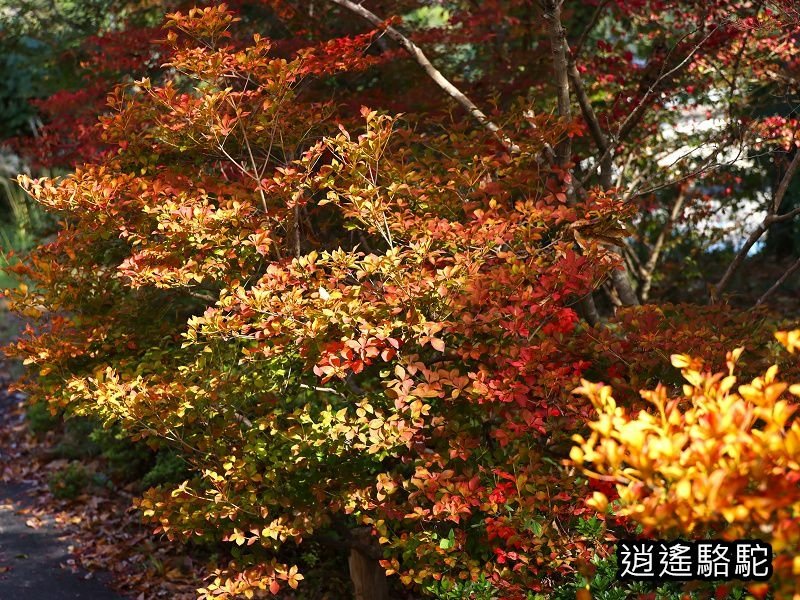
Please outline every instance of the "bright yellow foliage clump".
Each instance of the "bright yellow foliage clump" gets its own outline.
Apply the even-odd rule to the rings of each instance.
[[[617,405],[610,387],[583,381],[577,392],[589,398],[598,412],[588,439],[578,436],[570,458],[592,478],[615,483],[619,498],[613,512],[630,518],[642,525],[646,533],[662,538],[680,535],[698,538],[711,536],[729,539],[757,538],[771,543],[777,555],[774,562],[776,577],[799,593],[800,561],[793,560],[800,546],[800,420],[793,418],[799,406],[800,385],[779,381],[777,366],[770,367],[764,375],[744,384],[738,381],[734,369],[743,349],[737,349],[727,354],[727,373],[706,372],[702,362],[687,355],[672,355],[672,364],[681,370],[685,383],[679,392],[658,384],[657,389],[640,393],[656,410],[636,412]],[[791,352],[800,348],[800,330],[776,333],[776,338]],[[608,508],[608,497],[596,491],[589,503],[602,512]]]

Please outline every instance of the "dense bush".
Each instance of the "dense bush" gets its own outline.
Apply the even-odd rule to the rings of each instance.
[[[592,432],[588,439],[578,435],[570,457],[593,478],[611,484],[614,514],[631,518],[643,527],[643,534],[664,537],[686,536],[729,540],[757,538],[769,542],[775,552],[773,589],[782,597],[794,597],[798,592],[800,530],[798,526],[800,466],[796,460],[800,449],[800,424],[795,417],[800,385],[778,380],[778,366],[771,366],[763,375],[740,383],[735,369],[743,348],[727,353],[727,371],[714,373],[706,368],[702,360],[683,354],[672,354],[671,361],[685,379],[681,392],[662,385],[641,394],[652,407],[634,414],[616,404],[611,387],[585,382],[578,392],[588,396],[599,413],[596,420],[589,423]],[[800,330],[779,333],[775,336],[792,352],[800,348]],[[602,513],[609,509],[609,498],[603,491],[595,491],[590,503]],[[768,587],[761,583],[750,585],[762,598]]]
[[[338,70],[333,48],[305,51],[288,60],[271,58],[266,39],[237,50],[219,45],[232,22],[231,14],[217,9],[171,15],[172,67],[181,75],[158,86],[145,80],[114,95],[115,112],[103,121],[106,142],[120,148],[100,164],[83,167],[62,181],[27,181],[27,188],[38,201],[69,216],[58,241],[33,253],[29,274],[35,282],[16,299],[32,315],[42,306],[56,313],[45,332],[19,342],[18,349],[39,372],[39,389],[53,407],[119,424],[142,439],[169,440],[193,468],[194,477],[175,489],[151,490],[139,506],[169,536],[198,536],[229,541],[241,547],[230,569],[207,588],[209,595],[298,584],[297,570],[275,558],[280,547],[328,531],[342,537],[352,525],[369,524],[384,549],[386,568],[407,584],[475,578],[481,573],[505,591],[540,588],[591,550],[572,526],[583,490],[548,452],[548,429],[556,422],[561,436],[579,426],[569,394],[585,364],[568,345],[578,319],[571,305],[611,267],[612,261],[596,240],[618,236],[621,206],[600,192],[568,205],[561,172],[541,170],[535,158],[564,131],[557,125],[528,129],[513,160],[486,150],[482,137],[461,136],[450,159],[437,148],[454,141],[420,136],[401,121],[363,108],[358,134],[325,120],[326,105],[304,99],[297,84]],[[309,123],[317,128],[317,142],[302,145]],[[271,147],[271,159],[238,160]],[[521,185],[537,190],[535,198],[518,194]]]

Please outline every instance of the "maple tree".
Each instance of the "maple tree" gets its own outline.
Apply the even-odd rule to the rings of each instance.
[[[164,31],[131,27],[86,39],[85,85],[39,103],[48,124],[35,144],[40,160],[75,168],[65,179],[22,179],[32,197],[65,219],[56,241],[36,249],[16,272],[29,281],[11,294],[14,308],[41,323],[8,351],[30,366],[29,392],[56,412],[97,417],[154,447],[171,446],[192,466],[193,477],[180,485],[151,488],[136,504],[145,518],[170,539],[198,539],[230,546],[230,560],[202,586],[204,598],[245,597],[299,587],[305,575],[285,549],[310,540],[367,553],[403,584],[429,591],[485,579],[505,599],[549,591],[604,549],[581,530],[592,489],[563,464],[572,442],[609,403],[585,385],[586,398],[571,395],[583,377],[611,378],[633,404],[636,390],[664,378],[662,355],[690,352],[713,361],[721,349],[763,337],[771,327],[764,312],[735,312],[718,304],[755,245],[773,224],[790,222],[798,210],[784,206],[799,161],[793,119],[754,112],[753,85],[773,93],[798,67],[792,7],[724,0],[704,4],[675,0],[582,3],[522,1],[443,3],[447,26],[429,28],[417,2],[272,2],[197,7],[170,7]],[[712,306],[638,305],[660,294],[660,267],[686,236],[694,246],[677,257],[698,256],[720,240],[720,229],[693,237],[674,234],[722,206],[735,209],[756,190],[762,191],[766,215],[710,286],[689,298]],[[736,162],[742,149],[774,154],[778,174]],[[680,129],[686,113],[722,106],[708,128]],[[367,526],[374,543],[361,544],[352,531]],[[122,82],[100,105],[110,80]],[[754,369],[773,357],[766,349]]]

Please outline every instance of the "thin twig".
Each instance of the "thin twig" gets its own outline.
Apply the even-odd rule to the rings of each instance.
[[[640,293],[641,300],[645,302],[648,300],[656,267],[665,243],[674,223],[682,211],[686,196],[685,186],[681,186],[677,196],[667,219],[658,236],[648,259],[642,270],[642,287]]]
[[[610,0],[602,0],[597,6],[588,23],[575,45],[573,54],[574,60],[577,60],[582,52],[589,35],[594,28],[598,21],[600,16],[610,2]]]
[[[561,22],[561,0],[548,0],[545,4],[544,18],[548,25],[556,81],[558,114],[562,119],[571,120],[570,97],[570,76],[573,75],[573,86],[583,88],[576,66],[568,60],[569,49],[566,40],[566,35]],[[639,305],[638,299],[627,275],[621,249],[613,245],[610,250],[621,259],[621,269],[614,269],[611,274],[611,279],[620,298],[626,306]],[[590,104],[584,94],[584,103],[581,107],[585,117],[593,118],[598,127],[593,133],[600,133],[600,144],[606,146],[606,151],[602,152],[605,161],[611,155],[605,137],[597,122]],[[556,151],[560,166],[566,167],[571,159],[571,140],[567,137],[557,146]],[[575,185],[570,179],[567,197],[574,195]],[[607,171],[607,182],[610,183],[611,170],[610,165]]]
[[[601,185],[606,189],[612,187],[613,152],[609,145],[608,138],[603,131],[584,86],[577,67],[575,57],[570,56],[568,75],[579,104],[584,120],[587,124],[590,134],[596,145],[601,155],[600,163],[601,169]]]
[[[792,274],[800,268],[800,259],[799,257],[770,288],[759,298],[754,307],[757,308],[763,304]]]
[[[579,184],[584,187],[588,181],[594,174],[597,167],[604,164],[617,145],[626,140],[629,134],[637,127],[649,108],[649,101],[661,84],[678,73],[689,64],[691,59],[714,33],[718,30],[721,25],[717,25],[695,45],[687,55],[674,67],[666,72],[662,71],[652,84],[648,88],[642,96],[637,105],[620,126],[612,141],[602,153],[594,165],[589,168]],[[671,53],[680,42],[680,41],[668,52]]]

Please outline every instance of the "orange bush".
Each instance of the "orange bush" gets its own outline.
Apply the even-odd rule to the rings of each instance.
[[[309,539],[347,540],[350,527],[368,525],[388,571],[412,587],[487,577],[507,597],[523,597],[529,589],[544,589],[594,550],[580,533],[560,528],[583,513],[584,482],[572,480],[549,454],[550,436],[565,438],[582,426],[569,395],[586,363],[569,348],[578,318],[571,306],[615,265],[603,243],[618,241],[626,209],[612,196],[595,189],[579,201],[567,202],[564,170],[539,166],[542,148],[576,132],[571,124],[538,118],[519,136],[519,154],[499,153],[483,134],[433,136],[366,107],[335,122],[331,106],[308,92],[344,67],[364,66],[361,51],[371,38],[351,40],[351,52],[325,44],[285,58],[275,57],[272,42],[258,36],[237,47],[229,41],[235,17],[223,7],[169,15],[170,69],[161,81],[144,80],[117,90],[110,99],[113,112],[102,119],[103,140],[117,150],[61,180],[23,180],[35,200],[66,215],[66,226],[53,244],[35,250],[22,272],[32,283],[14,294],[14,307],[47,323],[21,340],[15,350],[38,376],[29,391],[55,408],[119,424],[134,437],[176,448],[193,469],[194,477],[173,489],[151,489],[138,504],[144,516],[169,538],[200,538],[229,546],[232,558],[202,590],[209,599],[294,589],[302,580],[291,549]]]
[[[671,357],[672,366],[680,369],[685,382],[680,390],[672,390],[662,385],[640,394],[655,410],[634,412],[618,405],[609,386],[583,381],[577,392],[589,398],[597,411],[588,439],[577,434],[570,457],[590,478],[615,484],[619,498],[611,506],[611,510],[642,525],[645,535],[709,537],[728,539],[755,538],[770,542],[777,555],[774,562],[777,588],[784,594],[800,594],[800,474],[800,421],[796,419],[800,386],[779,380],[777,366],[770,367],[762,376],[741,384],[735,375],[736,363],[742,353],[741,347],[727,354],[727,372],[711,373],[700,360],[679,353]],[[791,353],[800,348],[800,330],[776,333],[776,337]],[[597,490],[588,503],[602,513],[609,509],[609,498]]]

